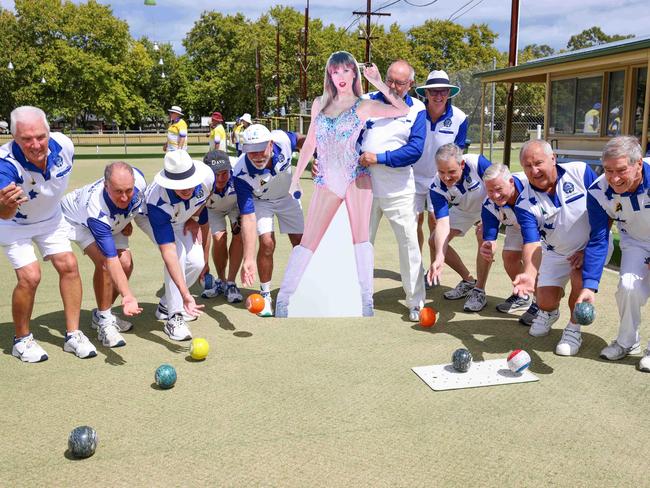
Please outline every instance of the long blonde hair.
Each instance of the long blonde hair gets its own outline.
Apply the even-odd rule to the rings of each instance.
[[[361,86],[361,75],[358,64],[353,55],[345,51],[338,51],[331,54],[326,64],[324,76],[324,83],[323,94],[320,100],[321,110],[325,109],[336,96],[337,90],[331,78],[331,71],[341,66],[353,69],[355,73],[355,77],[353,81],[353,93],[359,98],[363,93]]]

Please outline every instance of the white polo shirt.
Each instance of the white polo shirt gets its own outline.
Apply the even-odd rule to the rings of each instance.
[[[415,181],[412,165],[421,157],[424,144],[426,112],[424,104],[406,93],[404,100],[410,108],[407,116],[392,118],[388,117],[368,119],[359,139],[361,152],[370,152],[377,155],[377,164],[369,167],[372,179],[373,196],[381,198],[393,197],[415,193]],[[387,103],[385,98],[381,92],[374,92],[363,96],[365,98]]]
[[[466,115],[463,111],[449,103],[446,112],[436,121],[432,121],[426,111],[426,138],[423,150],[422,155],[413,167],[416,187],[416,192],[420,194],[426,194],[437,172],[436,166],[435,155],[439,147],[448,143],[454,143],[463,148],[466,144],[466,140],[468,124]]]
[[[485,200],[487,193],[482,179],[485,169],[492,164],[483,155],[467,154],[462,157],[465,164],[462,175],[461,180],[453,186],[449,188],[441,181],[439,175],[435,175],[430,190],[430,195],[436,219],[449,216],[449,207],[458,207],[459,210],[468,214],[474,214],[479,218],[481,214],[482,205]]]
[[[617,194],[609,185],[604,174],[597,178],[588,189],[587,206],[590,224],[590,238],[585,250],[583,269],[583,280],[585,288],[597,289],[605,263],[608,250],[609,228],[609,219],[613,219],[619,230],[621,242],[624,247],[639,245],[637,243],[650,244],[650,158],[644,158],[641,182],[635,191]],[[644,267],[646,263],[638,263]]]
[[[65,217],[70,223],[88,228],[103,255],[107,257],[117,257],[117,251],[114,241],[113,236],[121,232],[133,219],[140,210],[143,203],[146,186],[144,175],[137,168],[133,168],[135,182],[133,196],[127,208],[123,209],[117,207],[110,198],[105,188],[104,177],[93,183],[85,186],[65,195],[61,203],[61,207]]]
[[[481,218],[483,226],[483,239],[489,241],[496,241],[498,236],[499,228],[502,223],[507,227],[513,227],[520,230],[520,226],[516,218],[514,207],[508,204],[501,206],[498,205],[488,198],[484,202],[482,207]],[[520,195],[525,185],[528,181],[524,172],[517,172],[512,174],[516,190]]]
[[[211,211],[218,212],[228,212],[234,208],[237,208],[237,195],[234,187],[232,171],[231,170],[230,179],[221,191],[216,190],[216,181],[213,185],[212,192],[206,203],[206,208]]]
[[[48,154],[46,168],[44,172],[28,161],[15,141],[11,141],[0,147],[0,188],[4,188],[12,182],[21,188],[29,200],[19,206],[15,216],[10,220],[0,220],[0,233],[11,232],[10,228],[17,225],[21,226],[57,222],[61,219],[61,212],[60,203],[67,188],[74,158],[74,147],[72,141],[62,133],[52,132],[48,144]],[[42,229],[43,225],[35,226],[35,232],[37,226]]]
[[[515,212],[522,231],[524,244],[541,241],[545,250],[552,251],[564,256],[569,256],[584,248],[589,239],[590,229],[589,218],[587,212],[587,189],[596,179],[596,175],[586,163],[582,162],[557,163],[557,179],[553,195],[535,188],[529,181],[525,186],[515,206]]]
[[[156,243],[160,245],[175,242],[175,232],[182,232],[185,224],[207,201],[214,183],[214,174],[210,168],[200,161],[194,161],[197,171],[201,171],[204,176],[203,181],[194,188],[193,196],[186,200],[182,199],[172,190],[161,187],[154,181],[145,190],[145,201],[146,205],[143,209],[149,219]],[[202,212],[200,223],[207,222],[207,212]]]
[[[275,200],[287,197],[291,183],[292,167],[291,162],[293,153],[296,149],[297,143],[297,137],[295,133],[275,130],[270,132],[273,145],[271,168],[259,170],[250,162],[245,152],[240,156],[233,170],[234,179],[233,183],[236,191],[239,208],[242,215],[254,213],[255,209],[254,203],[255,199],[266,200]]]

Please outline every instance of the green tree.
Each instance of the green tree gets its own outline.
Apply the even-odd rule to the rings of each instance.
[[[572,51],[598,45],[634,37],[634,35],[618,35],[620,34],[609,35],[605,34],[598,25],[584,30],[581,33],[571,36],[567,44],[567,50]]]

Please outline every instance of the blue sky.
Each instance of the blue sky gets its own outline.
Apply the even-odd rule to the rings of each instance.
[[[634,34],[641,36],[650,34],[650,18],[647,0],[520,0],[520,47],[533,43],[550,45],[556,49],[565,47],[569,36],[597,24],[608,34]],[[273,5],[282,4],[303,11],[307,0],[285,0],[281,1],[257,0],[157,0],[157,7],[146,7],[143,0],[98,0],[112,7],[115,15],[127,21],[134,37],[147,36],[163,42],[171,42],[179,53],[183,52],[181,41],[204,10],[216,10],[226,14],[241,12],[251,19],[256,19]],[[416,7],[409,4],[425,5],[432,0],[399,0],[381,11],[393,14],[378,21],[385,25],[395,21],[405,28],[422,23],[427,18],[447,19],[459,15],[455,20],[464,25],[475,23],[487,23],[493,31],[498,33],[497,47],[505,52],[508,47],[509,24],[511,0],[438,0],[430,6]],[[332,23],[344,27],[354,20],[353,10],[365,10],[366,0],[310,0],[310,16],[319,18],[326,24]],[[373,10],[392,3],[396,0],[373,0]],[[0,5],[5,8],[13,8],[13,0],[0,0]]]

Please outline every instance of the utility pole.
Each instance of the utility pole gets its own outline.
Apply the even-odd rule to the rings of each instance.
[[[304,30],[303,58],[302,67],[304,71],[303,80],[303,90],[301,96],[303,100],[307,100],[308,77],[307,79],[308,55],[308,46],[309,24],[309,0],[307,0],[307,5],[305,9],[305,13],[304,17],[305,21]]]
[[[506,113],[504,144],[504,150],[503,161],[506,166],[510,167],[511,151],[512,125],[514,94],[515,83],[511,83],[509,87],[507,96]],[[517,62],[519,15],[519,0],[512,0],[509,53],[509,67],[516,66]]]
[[[256,118],[260,118],[260,98],[261,84],[260,61],[260,57],[259,46],[256,46],[255,53],[256,80],[255,86],[256,104]]]
[[[279,116],[280,114],[280,27],[279,22],[276,22],[276,84],[276,108],[277,112],[276,115]]]
[[[372,12],[372,0],[367,0],[367,7],[365,12],[357,11],[352,12],[355,15],[366,15],[366,28],[364,36],[359,35],[358,39],[365,39],[366,43],[365,48],[365,63],[371,62],[371,39],[375,39],[375,37],[371,37],[370,33],[371,27],[371,16],[389,16],[392,14],[388,13]],[[368,81],[364,79],[364,88],[367,93],[368,90]]]

